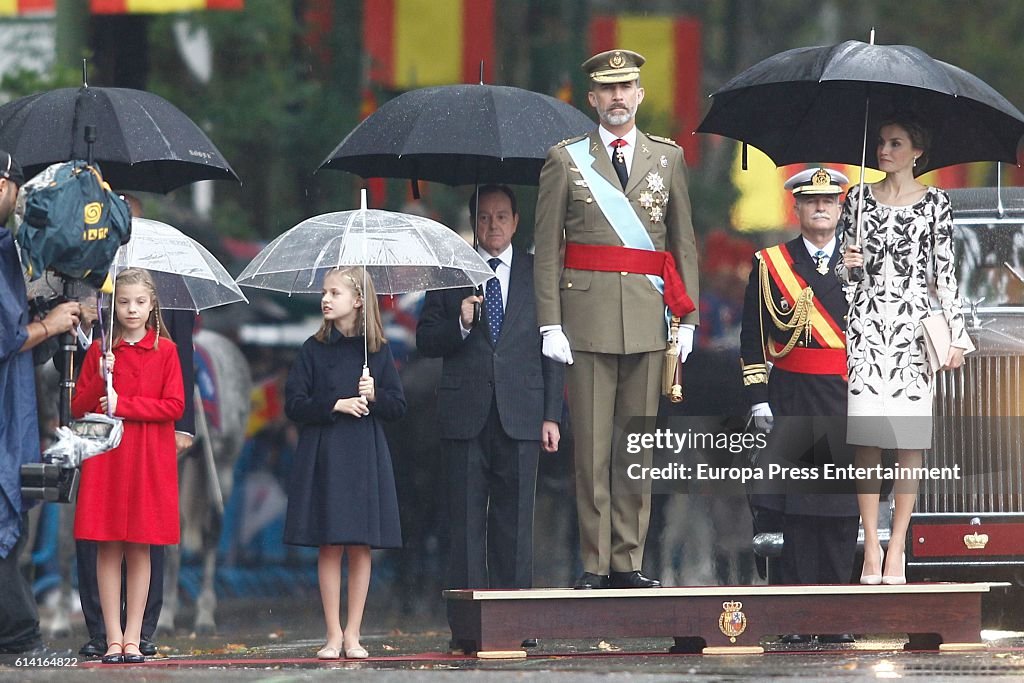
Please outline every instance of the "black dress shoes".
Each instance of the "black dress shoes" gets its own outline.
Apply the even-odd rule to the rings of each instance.
[[[610,579],[610,588],[654,588],[661,587],[660,581],[646,576],[640,571],[633,571],[629,572],[611,572]]]
[[[150,640],[142,637],[139,647],[141,654],[147,657],[151,657],[156,655],[158,649],[156,644]]]
[[[854,635],[850,633],[841,633],[839,634],[821,634],[817,636],[817,640],[822,643],[837,644],[845,644],[854,643],[855,641]]]
[[[809,634],[785,634],[780,637],[780,642],[786,644],[807,644],[811,642],[813,638],[813,636]]]
[[[578,590],[589,589],[599,589],[608,588],[610,580],[608,576],[584,572],[576,581],[573,588]]]
[[[80,648],[79,655],[86,657],[100,657],[104,655],[107,649],[107,645],[105,637],[96,637],[91,639]]]
[[[534,648],[538,647],[538,639],[534,638],[527,638],[522,641],[521,646],[523,648]]]

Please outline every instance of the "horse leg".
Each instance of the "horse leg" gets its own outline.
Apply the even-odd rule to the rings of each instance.
[[[179,545],[169,545],[165,547],[164,564],[163,603],[155,633],[160,636],[172,636],[175,632],[175,620],[179,605],[179,596],[178,583],[180,571],[180,560],[181,554]]]
[[[204,526],[202,535],[203,555],[203,574],[202,587],[196,603],[196,611],[195,630],[197,634],[206,635],[213,635],[216,631],[215,614],[217,601],[215,592],[216,574],[216,565],[222,520],[222,516],[215,511],[211,509],[207,516],[207,522]]]

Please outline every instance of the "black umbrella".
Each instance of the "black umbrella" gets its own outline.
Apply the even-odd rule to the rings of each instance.
[[[779,166],[800,162],[862,163],[866,131],[876,131],[882,121],[894,113],[912,113],[930,130],[933,142],[927,165],[918,172],[950,165],[976,161],[1017,161],[1017,145],[1024,131],[1024,114],[983,81],[958,67],[934,59],[916,47],[901,45],[875,45],[855,40],[831,46],[799,48],[776,54],[745,70],[712,95],[712,107],[696,131],[729,136],[762,150]],[[877,168],[873,145],[867,145],[866,165]]]
[[[32,176],[51,164],[76,159],[92,159],[100,164],[105,180],[118,189],[164,193],[199,180],[212,179],[239,180],[233,169],[206,135],[191,119],[172,104],[158,95],[141,90],[84,86],[80,88],[61,88],[24,97],[0,107],[0,148],[7,150],[22,164],[27,176]],[[85,126],[95,127],[96,137],[90,158],[85,139]]]
[[[460,84],[419,89],[405,93],[388,102],[353,129],[319,167],[349,171],[363,177],[385,177],[440,182],[451,186],[499,182],[535,186],[548,149],[559,141],[592,130],[596,124],[578,109],[553,97],[509,86]]]

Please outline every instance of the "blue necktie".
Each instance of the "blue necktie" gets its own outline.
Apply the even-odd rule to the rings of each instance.
[[[485,308],[491,341],[496,344],[500,336],[504,315],[501,287],[498,277],[494,277],[486,282],[485,297]],[[488,260],[490,267],[496,271],[502,260],[496,257]]]

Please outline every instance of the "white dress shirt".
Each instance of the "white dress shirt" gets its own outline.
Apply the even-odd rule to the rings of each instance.
[[[627,175],[631,172],[631,168],[637,136],[637,129],[634,125],[621,139],[625,140],[627,143],[622,150],[627,171]],[[611,160],[615,149],[610,144],[620,138],[602,126],[599,126],[599,134],[604,146],[606,152]]]

